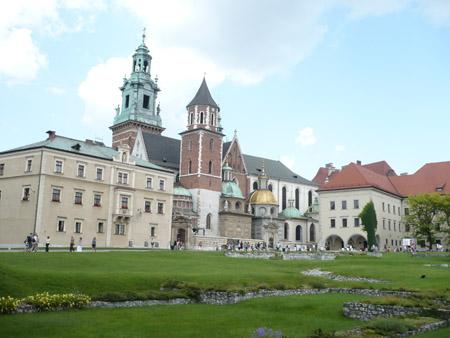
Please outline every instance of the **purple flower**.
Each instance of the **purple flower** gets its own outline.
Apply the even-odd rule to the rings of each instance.
[[[257,338],[258,337],[262,337],[264,336],[266,332],[265,333],[265,328],[258,328],[256,331]]]

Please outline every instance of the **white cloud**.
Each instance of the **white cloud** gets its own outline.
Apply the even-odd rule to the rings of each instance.
[[[450,1],[446,0],[419,0],[419,9],[428,20],[433,23],[439,25],[450,25]]]
[[[336,146],[335,144],[335,151],[338,152],[343,152],[347,149],[346,148],[345,146],[341,144],[337,144]]]
[[[306,127],[298,131],[300,132],[298,134],[298,135],[295,141],[298,145],[299,144],[303,147],[307,146],[314,145],[317,141],[314,131],[314,129],[310,127]]]
[[[403,10],[407,6],[411,0],[341,0],[341,2],[349,6],[350,10],[350,17],[357,19],[367,16],[372,15],[379,16],[389,14]]]
[[[64,95],[66,93],[66,89],[62,87],[56,86],[51,86],[47,88],[48,92],[54,95],[59,96]]]
[[[290,169],[294,171],[295,159],[293,156],[289,155],[284,155],[280,156],[280,161]]]
[[[85,25],[92,22],[92,16],[86,19],[79,16],[74,18],[73,22],[62,20],[60,14],[61,10],[82,11],[92,11],[104,8],[104,1],[100,0],[16,0],[3,3],[0,13],[0,76],[4,77],[9,84],[31,81],[36,77],[40,69],[46,66],[48,62],[45,53],[40,50],[33,38],[35,32],[40,34],[53,36],[67,32],[73,32],[81,30]]]

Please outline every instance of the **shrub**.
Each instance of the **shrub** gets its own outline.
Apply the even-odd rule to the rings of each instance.
[[[27,297],[22,300],[22,302],[33,306],[39,311],[49,311],[60,308],[80,308],[87,305],[91,302],[91,298],[89,296],[80,294],[50,294],[47,292],[36,294],[36,295]]]
[[[378,319],[369,324],[369,327],[375,330],[377,333],[385,335],[401,333],[405,333],[409,330],[414,329],[414,326],[404,321],[397,319],[390,318],[388,319]]]
[[[15,310],[16,312],[17,307],[20,303],[21,302],[20,299],[16,299],[12,297],[8,296],[4,297],[0,297],[0,314],[4,314],[13,313]]]
[[[326,332],[319,328],[320,329],[315,330],[312,335],[307,338],[335,338],[336,336],[335,332],[334,331],[330,332]]]

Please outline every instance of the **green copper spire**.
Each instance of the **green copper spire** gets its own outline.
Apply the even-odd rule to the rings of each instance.
[[[116,115],[114,119],[114,125],[120,124],[124,122],[135,121],[144,123],[162,128],[162,121],[159,114],[159,110],[155,104],[157,95],[160,90],[157,84],[157,79],[153,80],[151,77],[151,62],[152,58],[145,43],[145,27],[142,36],[142,42],[135,51],[133,57],[131,74],[129,78],[124,77],[123,84],[120,88],[122,92],[122,106],[116,109]]]

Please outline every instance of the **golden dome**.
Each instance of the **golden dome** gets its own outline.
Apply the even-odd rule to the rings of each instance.
[[[268,190],[269,189],[266,189],[262,190],[258,190],[253,193],[250,198],[250,204],[263,205],[278,205],[278,203],[273,194],[272,191]]]

